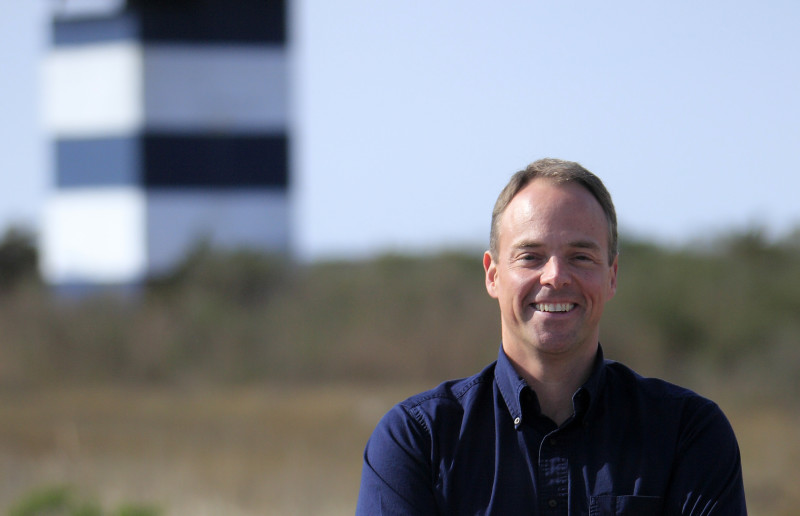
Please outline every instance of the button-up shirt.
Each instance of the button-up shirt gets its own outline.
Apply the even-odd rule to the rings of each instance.
[[[736,516],[746,514],[739,449],[732,427],[717,405],[693,392],[658,379],[643,378],[620,363],[605,360],[600,346],[589,379],[572,397],[574,415],[559,426],[541,413],[536,394],[520,377],[501,348],[498,360],[470,378],[447,382],[395,405],[379,422],[366,447],[356,515],[590,515],[713,515]]]

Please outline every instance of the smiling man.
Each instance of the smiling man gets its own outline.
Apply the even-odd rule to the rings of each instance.
[[[515,174],[498,198],[493,214],[489,248],[483,259],[487,292],[500,303],[502,343],[497,361],[470,378],[450,381],[396,405],[380,422],[366,446],[357,515],[649,515],[746,515],[739,449],[731,427],[716,404],[688,390],[657,379],[643,378],[623,365],[605,359],[598,339],[604,304],[614,296],[617,285],[617,219],[611,197],[600,180],[577,163],[544,158]]]

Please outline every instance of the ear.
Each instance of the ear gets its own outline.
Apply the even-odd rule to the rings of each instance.
[[[617,287],[618,260],[619,255],[615,256],[611,266],[610,274],[609,293],[608,299],[610,299],[615,295]]]
[[[496,287],[496,278],[497,266],[490,252],[486,251],[483,257],[483,264],[485,272],[485,282],[487,291],[492,298],[498,298]]]

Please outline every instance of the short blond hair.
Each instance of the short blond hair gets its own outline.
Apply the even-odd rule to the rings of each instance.
[[[504,212],[511,201],[519,192],[535,179],[545,178],[557,184],[577,183],[587,189],[599,203],[607,219],[609,233],[608,240],[609,264],[611,264],[618,253],[618,235],[616,211],[610,194],[601,180],[595,175],[578,163],[574,162],[551,158],[544,158],[536,161],[514,174],[499,195],[493,209],[490,236],[490,254],[497,259],[500,220]]]

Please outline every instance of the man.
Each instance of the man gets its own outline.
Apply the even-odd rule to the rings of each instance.
[[[718,406],[692,392],[660,380],[643,378],[619,363],[604,360],[599,341],[599,325],[605,303],[614,296],[617,284],[617,221],[611,197],[600,180],[577,163],[544,158],[514,175],[497,200],[493,214],[489,251],[483,257],[486,288],[500,306],[502,343],[497,361],[470,378],[448,382],[396,405],[380,422],[366,446],[357,515],[704,515],[746,515],[739,451],[733,431]]]

